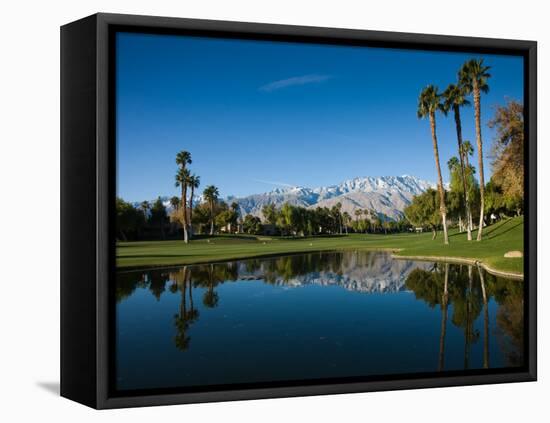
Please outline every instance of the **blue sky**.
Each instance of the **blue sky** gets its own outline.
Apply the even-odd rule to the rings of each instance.
[[[422,88],[431,83],[442,89],[456,80],[456,71],[466,59],[482,57],[491,66],[490,93],[482,98],[483,131],[486,156],[494,134],[486,125],[495,105],[504,103],[506,98],[523,100],[523,67],[521,57],[416,51],[241,40],[225,40],[183,36],[118,33],[117,41],[117,194],[130,202],[174,195],[175,154],[181,150],[191,151],[193,159],[191,170],[201,176],[201,189],[210,184],[218,186],[222,196],[240,196],[272,190],[279,185],[319,186],[336,184],[356,176],[412,175],[432,181],[437,180],[428,121],[416,118],[417,99]],[[444,179],[448,179],[446,162],[456,151],[456,136],[453,118],[438,115],[438,136]],[[475,142],[473,107],[462,110],[464,138]],[[485,166],[490,176],[490,159],[485,158]]]

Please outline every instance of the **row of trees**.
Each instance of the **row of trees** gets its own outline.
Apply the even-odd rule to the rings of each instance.
[[[290,203],[285,203],[282,207],[278,208],[273,204],[265,205],[262,209],[262,214],[266,223],[275,226],[282,235],[296,235],[342,234],[346,225],[351,219],[349,215],[341,210],[342,206],[339,202],[330,209],[327,207],[318,207],[315,209],[307,209],[303,207],[291,205]]]
[[[342,211],[342,204],[339,202],[330,208],[326,207],[319,207],[312,209],[296,206],[286,203],[279,209],[273,204],[266,204],[262,209],[262,214],[265,222],[273,226],[283,235],[297,235],[346,234],[350,231],[364,233],[386,233],[407,230],[410,225],[404,220],[395,221],[386,215],[369,209],[356,209],[353,217],[346,211]]]
[[[419,97],[417,113],[418,118],[429,118],[436,170],[438,177],[437,191],[438,199],[433,198],[433,192],[426,192],[408,212],[411,221],[426,224],[433,227],[437,226],[433,215],[425,210],[421,210],[423,206],[437,206],[444,235],[444,243],[449,244],[447,229],[449,213],[449,206],[462,209],[460,216],[464,216],[467,239],[472,240],[474,207],[476,186],[479,193],[476,213],[479,217],[477,240],[481,240],[488,202],[492,202],[490,207],[501,206],[494,203],[499,199],[494,195],[500,193],[505,196],[509,206],[511,197],[518,206],[523,200],[523,107],[517,102],[509,101],[506,106],[498,108],[494,119],[488,125],[497,128],[497,138],[493,152],[496,158],[493,164],[495,171],[490,186],[486,186],[484,175],[482,130],[481,121],[481,94],[489,91],[488,79],[490,67],[484,65],[483,59],[473,59],[464,63],[458,72],[456,84],[450,84],[442,94],[435,85],[429,85],[423,89]],[[456,128],[457,146],[457,157],[453,157],[448,163],[451,175],[451,192],[456,193],[454,206],[451,198],[447,198],[443,183],[436,126],[436,115],[439,111],[446,116],[452,111]],[[475,170],[469,163],[469,157],[473,150],[470,144],[463,141],[461,115],[461,108],[470,105],[469,97],[473,98],[476,142],[477,147],[479,184],[473,177]]]
[[[262,209],[262,218],[249,214],[241,216],[239,205],[235,202],[229,204],[217,198],[213,201],[204,201],[187,208],[186,222],[188,239],[196,232],[200,234],[206,233],[208,227],[210,235],[220,231],[228,233],[262,234],[267,233],[288,236],[308,236],[326,234],[371,233],[391,233],[408,231],[411,225],[406,219],[394,220],[382,213],[367,209],[356,209],[353,217],[347,212],[342,210],[342,204],[338,203],[331,208],[325,207],[310,209],[286,203],[278,209],[274,204],[267,204]],[[166,236],[166,227],[171,222],[170,231],[173,234],[184,227],[183,207],[180,197],[173,197],[169,199],[172,211],[168,212],[160,196],[152,205],[145,201],[136,206],[117,198],[117,225],[121,240],[143,238],[152,231],[163,240]],[[191,198],[186,204],[191,205]]]
[[[145,229],[149,227],[157,227],[162,238],[165,236],[165,225],[168,220],[167,215],[167,210],[159,196],[156,201],[151,204],[147,201],[141,202],[138,207],[120,198],[116,198],[117,229],[119,237],[123,240],[140,238]]]
[[[371,209],[356,209],[352,215],[342,209],[342,203],[337,203],[332,208],[320,207],[310,209],[286,203],[278,209],[273,203],[263,206],[261,218],[251,214],[241,215],[239,205],[235,202],[228,204],[216,197],[206,196],[206,191],[203,195],[207,200],[194,205],[191,198],[187,198],[187,212],[184,218],[181,197],[172,197],[169,201],[171,208],[169,213],[160,197],[152,204],[145,201],[136,206],[117,198],[117,226],[121,240],[145,238],[151,232],[165,240],[167,226],[171,222],[170,231],[173,234],[184,228],[184,239],[190,239],[195,232],[205,234],[208,227],[211,235],[217,232],[259,234],[267,233],[288,236],[308,236],[329,234],[368,233],[392,233],[408,231],[412,225],[406,219],[394,220],[388,216]]]

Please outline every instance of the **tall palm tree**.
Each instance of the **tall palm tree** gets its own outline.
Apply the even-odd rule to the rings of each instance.
[[[473,155],[474,150],[472,145],[470,141],[468,140],[464,140],[462,146],[462,153],[465,161],[465,165],[467,169],[469,165],[469,156]]]
[[[459,169],[460,164],[459,160],[456,156],[452,156],[448,161],[447,164],[449,171],[449,173],[452,180],[453,176],[457,169]],[[464,229],[463,228],[464,226],[462,222],[462,214],[463,213],[459,212],[458,216],[459,222],[458,220],[459,232],[463,233]],[[466,231],[468,228],[470,220],[466,212]],[[457,207],[460,208],[460,205]],[[471,237],[468,239],[471,240]]]
[[[440,211],[444,235],[444,243],[449,244],[447,229],[446,216],[445,196],[444,191],[442,176],[439,158],[438,144],[436,132],[436,112],[445,110],[440,101],[441,97],[436,86],[429,85],[424,89],[423,89],[419,97],[417,114],[418,118],[423,118],[428,117],[430,122],[431,134],[432,138],[435,162],[438,175],[438,188],[440,199]]]
[[[191,153],[187,152],[189,151],[181,150],[183,151],[178,152],[176,156],[176,164],[182,168],[186,168],[187,164],[191,164],[192,162]]]
[[[191,153],[187,151],[183,150],[176,154],[176,163],[179,167],[178,172],[176,175],[176,187],[181,186],[182,190],[181,204],[182,208],[182,224],[184,232],[184,242],[188,244],[188,236],[187,213],[187,181],[189,176],[189,172],[186,168],[187,165],[192,163]]]
[[[464,159],[462,152],[462,130],[460,112],[460,108],[469,105],[470,103],[466,98],[466,89],[461,85],[450,84],[443,93],[445,114],[452,109],[453,110],[457,136],[458,148],[460,164],[462,184],[465,204],[465,214],[467,222],[467,240],[470,241],[472,240],[470,221],[472,220],[469,217],[471,212],[469,202],[469,195],[466,187],[466,183]]]
[[[188,243],[189,240],[188,235],[187,212],[187,191],[188,181],[190,174],[189,170],[181,166],[176,175],[175,187],[181,187],[181,201],[182,211],[181,215],[182,223],[184,234],[184,242]]]
[[[211,225],[210,230],[210,235],[214,235],[214,206],[219,196],[219,192],[218,188],[213,185],[208,185],[203,192],[204,199],[208,202],[210,209],[210,221]]]
[[[466,176],[469,180],[472,173],[472,168],[470,165],[470,161],[469,157],[473,155],[474,151],[472,144],[468,140],[464,140],[462,146],[462,153],[464,160],[465,166]],[[473,216],[470,209],[469,221],[468,222],[469,226],[473,229]],[[470,206],[472,205],[470,202]],[[470,189],[470,187],[467,188]]]
[[[479,226],[477,236],[477,241],[482,240],[482,235],[484,212],[484,187],[483,149],[481,129],[481,112],[480,105],[481,93],[487,93],[489,90],[488,79],[491,75],[487,72],[491,67],[483,65],[483,59],[472,59],[463,64],[459,72],[459,79],[460,83],[465,89],[467,94],[472,94],[474,103],[475,124],[478,159],[478,165],[480,192],[480,211]]]
[[[200,185],[200,176],[193,174],[188,178],[188,185],[191,189],[189,201],[189,220],[188,218],[189,230],[192,237],[193,234],[192,222],[193,212],[193,204],[194,192]]]

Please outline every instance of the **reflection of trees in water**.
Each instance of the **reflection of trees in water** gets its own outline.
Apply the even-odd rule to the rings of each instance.
[[[124,273],[118,273],[116,278],[115,291],[115,298],[118,303],[121,302],[132,295],[136,289],[141,288],[148,288],[147,276],[144,274],[137,277],[135,272],[126,272]]]
[[[439,360],[438,369],[439,371],[443,370],[444,366],[445,346],[445,341],[447,322],[448,290],[449,264],[445,264],[443,293],[441,299],[441,306],[442,316],[440,336],[439,353]]]
[[[163,292],[165,291],[166,287],[166,278],[162,273],[158,272],[153,272],[150,276],[149,289],[155,298],[159,301]]]
[[[157,271],[152,271],[143,273],[136,276],[136,272],[128,272],[118,273],[117,275],[115,287],[115,298],[117,302],[121,302],[132,295],[137,288],[148,289],[158,301],[166,288],[167,274]]]
[[[524,307],[523,284],[515,283],[507,283],[496,287],[494,295],[500,305],[497,313],[496,320],[498,325],[496,333],[499,344],[506,353],[508,359],[509,365],[516,366],[524,365],[523,355],[524,351]]]
[[[208,271],[208,288],[203,297],[203,303],[206,307],[213,308],[217,306],[219,299],[218,294],[214,290],[214,286],[223,281],[217,279],[215,273],[214,264],[209,264],[211,265],[206,266]],[[223,266],[222,269],[226,269]]]
[[[181,294],[179,313],[174,315],[174,322],[177,332],[174,341],[177,347],[183,351],[188,349],[191,338],[188,333],[191,324],[197,320],[199,316],[199,311],[195,309],[193,299],[193,289],[191,281],[191,270],[186,266],[175,272],[168,273],[168,278],[173,282],[170,288],[171,292],[175,293],[179,291]],[[187,301],[189,297],[189,306]]]
[[[488,305],[488,301],[484,277],[484,273],[480,266],[477,267],[479,273],[480,283],[482,293],[484,316],[484,341],[483,368],[489,368],[489,338],[488,334],[489,330],[489,322]]]
[[[479,339],[479,331],[474,329],[474,323],[481,311],[481,299],[479,295],[479,291],[477,285],[473,286],[473,270],[472,266],[466,266],[468,275],[467,284],[463,289],[458,288],[458,295],[457,300],[454,304],[453,323],[457,326],[463,328],[464,334],[464,368],[467,369],[469,368],[471,345],[476,343]]]
[[[489,368],[489,316],[488,303],[492,296],[499,305],[499,310],[497,314],[497,334],[510,340],[504,350],[509,365],[520,365],[523,361],[523,285],[519,282],[499,278],[489,274],[478,267],[463,265],[456,265],[440,264],[436,263],[432,270],[415,269],[409,275],[406,282],[407,288],[414,292],[416,298],[424,301],[432,308],[439,306],[442,314],[441,323],[440,341],[439,370],[444,369],[444,353],[448,306],[452,305],[453,312],[450,320],[456,327],[461,328],[464,334],[464,368],[468,369],[470,365],[470,353],[472,345],[479,341],[480,333],[473,327],[476,320],[483,311],[483,368]]]
[[[158,301],[165,291],[168,283],[170,292],[181,294],[179,312],[173,317],[177,333],[174,340],[179,349],[185,350],[189,347],[190,339],[189,332],[191,325],[199,319],[199,311],[193,301],[193,289],[204,288],[202,303],[204,307],[213,308],[218,306],[220,299],[216,288],[224,282],[251,279],[261,279],[270,284],[288,283],[304,276],[315,273],[335,276],[335,283],[342,284],[338,277],[358,270],[363,274],[369,272],[391,275],[392,266],[403,266],[403,262],[396,262],[389,257],[374,253],[348,252],[322,252],[229,262],[187,266],[173,270],[154,270],[141,273],[135,272],[121,273],[117,275],[115,294],[118,303],[132,295],[136,289],[148,289]],[[443,370],[445,366],[445,339],[449,320],[464,332],[464,367],[469,368],[471,346],[479,342],[480,332],[473,327],[476,320],[483,312],[483,367],[489,368],[489,321],[488,302],[492,296],[499,306],[496,318],[497,327],[496,331],[497,339],[509,364],[515,366],[523,364],[523,285],[515,281],[498,278],[472,266],[435,263],[424,265],[413,270],[405,268],[406,273],[395,273],[405,279],[406,288],[414,292],[416,298],[425,302],[432,308],[439,306],[441,310],[441,326],[439,346],[438,369]],[[448,317],[449,305],[452,305],[452,315]]]

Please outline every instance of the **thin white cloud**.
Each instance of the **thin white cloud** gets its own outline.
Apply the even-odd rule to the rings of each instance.
[[[260,87],[259,90],[265,92],[270,92],[289,87],[294,86],[299,86],[314,83],[320,83],[328,80],[332,78],[330,75],[312,74],[308,74],[275,81],[269,83]]]
[[[272,185],[278,186],[289,187],[291,188],[295,186],[295,185],[290,184],[282,182],[275,181],[271,181],[259,179],[253,179],[253,181],[267,184]]]

